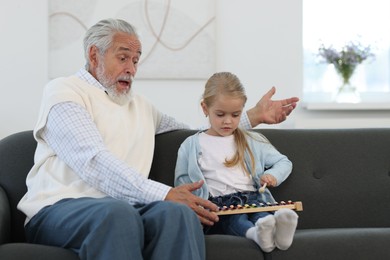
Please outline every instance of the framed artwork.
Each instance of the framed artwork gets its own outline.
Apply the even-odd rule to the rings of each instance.
[[[49,0],[49,77],[54,78],[73,74],[79,69],[85,65],[85,61],[83,45],[83,38],[87,29],[101,19],[112,18],[119,18],[127,21],[135,27],[142,43],[142,55],[136,77],[140,79],[207,79],[215,70],[216,63],[215,52],[215,0],[113,0],[109,1],[99,0]]]

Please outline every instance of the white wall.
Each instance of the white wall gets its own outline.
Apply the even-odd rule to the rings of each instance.
[[[247,107],[253,106],[260,97],[272,86],[277,86],[276,98],[294,96],[301,96],[303,80],[301,40],[302,0],[239,0],[217,0],[217,71],[228,70],[238,75],[246,87],[249,98]],[[0,138],[15,132],[33,128],[37,116],[42,90],[48,79],[47,73],[48,59],[47,51],[48,47],[48,0],[0,0],[0,27],[2,38],[0,53],[1,94],[0,99]],[[159,109],[195,127],[206,123],[199,107],[199,100],[205,80],[190,81],[176,80],[167,81],[155,80],[139,80],[133,88],[149,97]],[[329,128],[352,127],[390,127],[389,111],[337,111],[323,112],[308,111],[299,106],[284,124],[266,127],[291,128]]]
[[[0,0],[0,33],[1,37],[0,58],[0,138],[12,133],[33,128],[37,116],[42,89],[47,80],[47,0],[36,0],[32,1],[26,0]]]

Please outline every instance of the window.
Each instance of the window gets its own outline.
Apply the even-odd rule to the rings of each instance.
[[[341,79],[337,74],[332,65],[321,62],[318,54],[318,50],[321,44],[339,49],[346,44],[350,42],[359,42],[363,45],[371,47],[372,51],[375,55],[374,59],[368,60],[358,65],[350,81],[356,88],[360,94],[362,102],[381,102],[390,101],[389,73],[390,71],[389,63],[390,55],[389,51],[390,41],[390,1],[376,0],[332,0],[322,1],[322,5],[319,1],[303,0],[303,38],[304,60],[304,100],[316,102],[321,101],[332,101],[332,97],[342,83]]]

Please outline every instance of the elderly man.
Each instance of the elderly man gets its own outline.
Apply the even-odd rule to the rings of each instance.
[[[201,187],[203,183],[194,183],[174,188],[148,179],[153,155],[155,134],[188,127],[161,113],[144,98],[134,93],[131,88],[142,50],[140,41],[133,27],[123,20],[107,19],[97,23],[87,31],[84,40],[86,67],[73,76],[53,80],[45,87],[39,117],[33,134],[38,143],[35,156],[35,163],[26,180],[28,190],[17,207],[26,214],[26,235],[29,242],[63,247],[75,251],[81,259],[184,259],[205,259],[205,247],[201,224],[211,225],[218,220],[215,205],[190,193]],[[259,102],[255,107],[249,110],[244,118],[247,128],[260,123],[279,123],[296,107],[297,97],[273,102],[274,87]]]

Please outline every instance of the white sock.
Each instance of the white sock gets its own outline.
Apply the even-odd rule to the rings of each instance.
[[[293,210],[284,208],[277,211],[274,215],[276,221],[275,238],[275,246],[281,250],[286,250],[291,246],[296,228],[298,220],[298,216]]]
[[[275,227],[275,219],[273,215],[268,215],[268,216],[258,219],[255,224],[256,228],[256,231],[257,239],[255,240],[260,247],[264,252],[271,252],[275,247],[274,237]]]
[[[259,244],[258,239],[257,233],[257,229],[255,225],[254,227],[249,228],[246,233],[246,238],[250,239],[254,241],[258,244]]]

